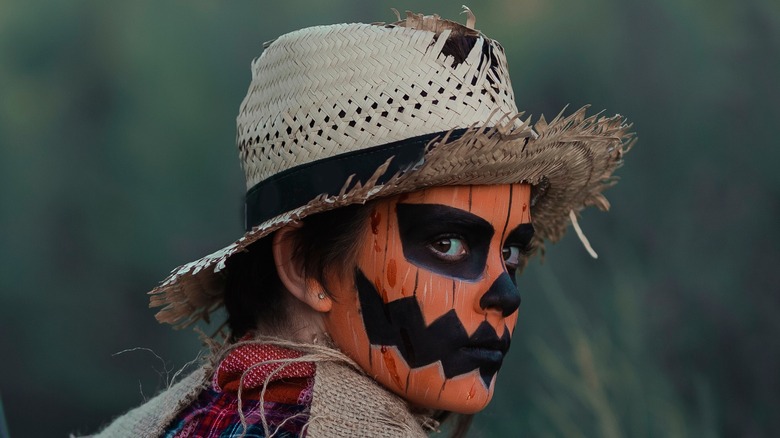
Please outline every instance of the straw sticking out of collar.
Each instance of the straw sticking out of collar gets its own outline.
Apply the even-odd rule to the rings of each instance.
[[[577,235],[584,247],[591,256],[592,258],[597,259],[598,255],[592,247],[587,239],[578,223],[574,210],[570,210],[569,215],[574,229]]]

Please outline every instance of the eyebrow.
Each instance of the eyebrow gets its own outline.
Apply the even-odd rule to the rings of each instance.
[[[526,247],[530,244],[535,232],[533,225],[530,223],[523,223],[511,231],[507,237],[506,242]]]

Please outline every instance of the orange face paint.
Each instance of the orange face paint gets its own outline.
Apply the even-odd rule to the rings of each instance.
[[[334,342],[381,384],[419,406],[471,414],[484,408],[492,396],[496,375],[508,348],[520,300],[514,281],[514,270],[533,234],[529,208],[530,186],[522,184],[509,185],[436,187],[378,201],[374,205],[354,270],[354,277],[330,283],[334,304],[326,319],[326,327]]]

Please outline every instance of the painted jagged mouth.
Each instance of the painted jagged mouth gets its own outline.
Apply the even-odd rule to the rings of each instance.
[[[493,332],[488,335],[494,339],[478,340],[480,341],[472,342],[460,348],[464,349],[478,349],[493,350],[506,354],[509,348],[510,340],[508,336],[498,338]],[[489,332],[491,332],[484,327],[479,327]],[[476,332],[473,337],[477,336]]]
[[[483,322],[478,327],[474,333],[469,338],[467,343],[460,349],[490,350],[499,352],[504,356],[509,349],[511,341],[508,327],[504,326],[504,334],[499,338],[495,330],[488,322]]]
[[[492,329],[488,330],[487,327],[480,327],[482,333],[476,333],[471,338],[483,338],[459,348],[460,351],[474,357],[491,362],[501,362],[509,349],[509,336],[497,337]],[[479,336],[487,332],[487,336]],[[486,337],[489,339],[484,339]]]
[[[460,348],[459,351],[481,361],[501,363],[505,355],[509,348],[510,339],[507,335],[507,329],[505,326],[505,335],[500,338],[497,336],[493,328],[488,325],[483,323],[471,337],[472,342]]]
[[[510,343],[509,329],[505,326],[500,338],[494,327],[486,321],[481,322],[470,336],[453,308],[432,322],[426,323],[416,297],[410,296],[385,303],[372,283],[365,276],[360,269],[356,269],[355,282],[358,292],[363,321],[370,344],[376,346],[394,346],[411,369],[420,368],[439,361],[447,379],[478,369],[485,386],[489,387],[491,381],[501,365]]]
[[[475,347],[463,347],[458,350],[462,353],[470,356],[480,361],[488,362],[501,363],[504,357],[504,353],[500,350],[487,348]]]

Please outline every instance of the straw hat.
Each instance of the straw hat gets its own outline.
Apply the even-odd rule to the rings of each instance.
[[[451,185],[525,183],[533,185],[532,215],[538,241],[558,241],[578,211],[591,204],[605,211],[610,205],[600,192],[615,182],[611,175],[634,140],[623,117],[585,116],[585,107],[568,116],[559,115],[548,123],[542,116],[533,126],[517,111],[503,47],[474,28],[475,18],[468,9],[466,26],[439,17],[410,14],[392,24],[344,24],[306,28],[282,36],[266,45],[263,54],[252,63],[252,80],[237,119],[237,144],[247,183],[246,206],[246,235],[219,251],[176,269],[151,293],[151,307],[165,306],[155,315],[159,321],[183,326],[205,318],[222,304],[225,259],[285,225],[315,213],[430,186]],[[464,36],[474,44],[459,56],[448,42],[451,36]]]

